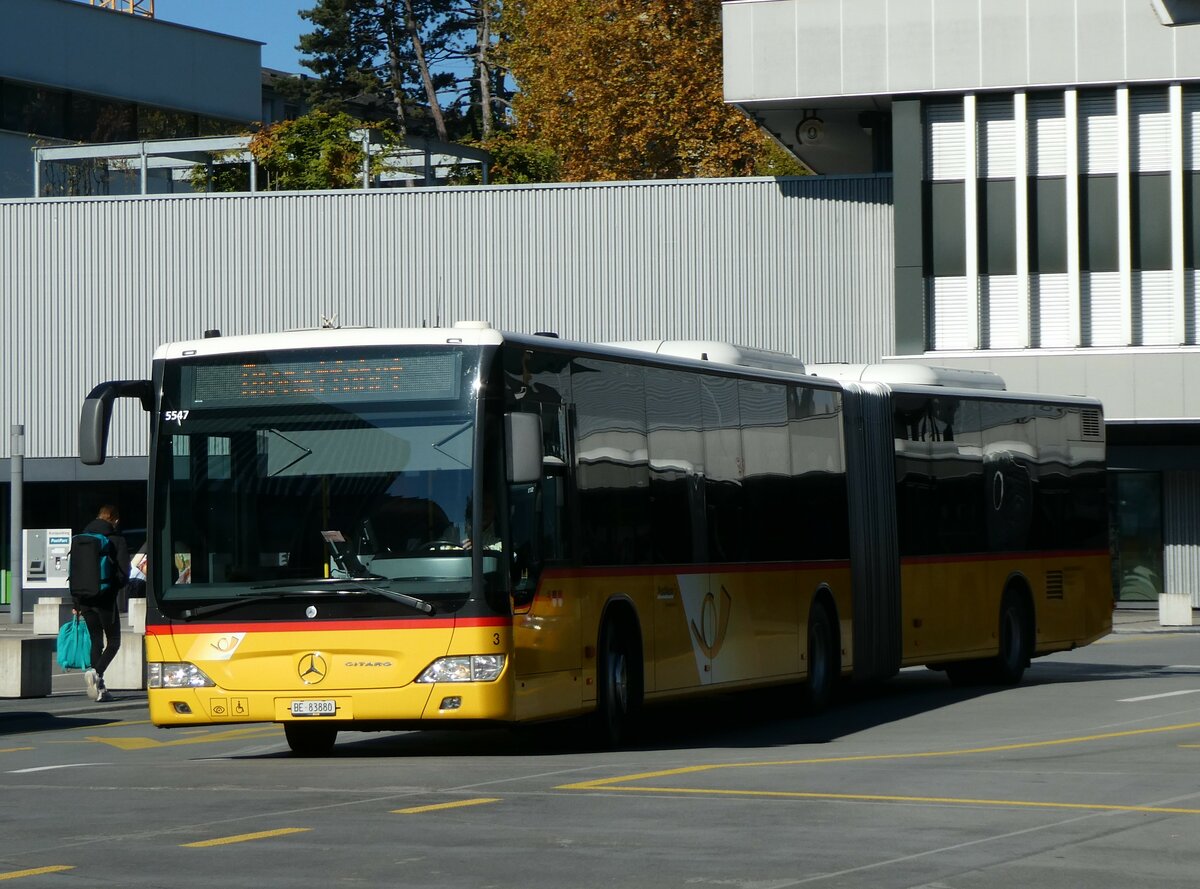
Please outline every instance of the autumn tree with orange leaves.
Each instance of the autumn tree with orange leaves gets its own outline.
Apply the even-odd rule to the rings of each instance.
[[[508,0],[504,8],[502,57],[518,86],[513,102],[515,136],[553,151],[560,160],[560,176],[567,181],[655,179],[801,173],[804,169],[759,130],[742,111],[723,102],[722,85],[721,0]]]

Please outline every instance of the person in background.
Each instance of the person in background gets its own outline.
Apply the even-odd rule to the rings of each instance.
[[[124,596],[125,600],[136,598],[144,598],[146,594],[146,572],[148,557],[144,547],[136,552],[131,559],[128,582],[125,587]]]
[[[108,586],[86,604],[76,601],[75,608],[85,621],[91,637],[91,667],[84,673],[89,696],[98,702],[112,701],[112,697],[104,683],[104,671],[116,656],[121,640],[118,595],[128,578],[130,562],[126,540],[116,532],[120,519],[117,507],[105,504],[99,510],[96,518],[83,528],[83,532],[101,534],[108,538],[115,550],[114,557],[117,568],[117,575]]]

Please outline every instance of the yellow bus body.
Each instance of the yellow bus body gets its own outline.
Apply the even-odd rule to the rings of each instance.
[[[798,682],[807,676],[807,629],[810,609],[820,596],[834,609],[840,633],[840,669],[850,675],[854,666],[850,563],[829,562],[781,566],[760,566],[711,572],[697,570],[557,569],[546,571],[531,602],[508,619],[429,619],[263,624],[180,624],[151,627],[146,638],[148,662],[192,662],[216,683],[214,688],[149,689],[151,720],[162,726],[324,719],[292,716],[292,703],[309,699],[335,701],[337,722],[400,723],[428,726],[462,723],[539,721],[588,713],[596,706],[598,636],[607,610],[619,604],[634,613],[640,637],[646,701],[659,701],[710,692]],[[1112,628],[1107,553],[905,559],[901,567],[901,634],[904,665],[935,664],[997,655],[1001,596],[1013,585],[1029,591],[1034,611],[1037,655],[1074,648],[1106,635]],[[419,683],[416,677],[439,656],[498,653],[508,655],[503,674],[493,682]]]

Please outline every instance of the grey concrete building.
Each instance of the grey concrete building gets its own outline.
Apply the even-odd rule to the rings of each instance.
[[[725,97],[749,111],[819,173],[892,170],[894,178],[894,341],[888,357],[994,370],[1013,388],[1090,394],[1105,401],[1113,479],[1119,596],[1126,600],[1178,594],[1200,608],[1200,324],[1196,259],[1200,242],[1200,3],[1184,0],[735,0],[724,5]]]
[[[111,10],[73,0],[23,0],[0,9],[0,192],[0,197],[24,197],[32,195],[34,147],[81,142],[128,142],[225,134],[258,119],[263,111],[260,72],[261,43]],[[93,177],[112,174],[73,166],[43,172],[44,187],[77,194],[101,192]],[[173,188],[170,177],[158,175],[153,190],[165,193]],[[108,193],[119,193],[120,187],[106,182]]]

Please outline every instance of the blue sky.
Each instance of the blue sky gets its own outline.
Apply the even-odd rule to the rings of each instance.
[[[297,15],[300,10],[314,8],[317,0],[155,0],[155,16],[157,20],[182,24],[263,42],[262,53],[262,66],[297,73],[307,71],[299,65],[299,54],[294,48],[301,34],[311,30],[311,24]]]

